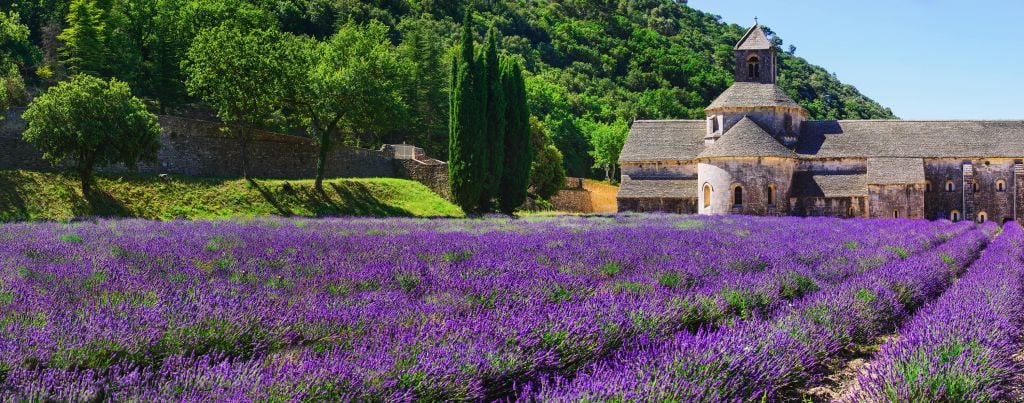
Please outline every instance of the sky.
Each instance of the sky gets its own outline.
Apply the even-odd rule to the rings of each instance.
[[[783,0],[691,0],[687,3],[693,8],[721,16],[723,21],[748,27],[753,24],[755,16],[784,40],[783,50],[795,44],[797,55],[834,73],[844,83],[854,85],[862,93],[889,108],[901,119],[1024,119],[1024,0],[968,1],[924,0]]]

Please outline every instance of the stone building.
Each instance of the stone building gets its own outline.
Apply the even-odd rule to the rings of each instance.
[[[776,51],[758,24],[750,28],[734,49],[737,62],[734,83],[706,108],[706,120],[635,121],[620,157],[622,181],[618,196],[619,211],[659,211],[676,213],[915,218],[962,220],[1015,220],[1024,207],[1024,121],[920,121],[885,120],[811,121],[807,112],[776,85],[777,70]]]

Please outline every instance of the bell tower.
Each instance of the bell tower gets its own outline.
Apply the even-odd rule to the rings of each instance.
[[[733,49],[736,61],[735,82],[747,82],[769,84],[775,84],[777,75],[777,53],[765,34],[764,29],[756,22],[745,34]]]

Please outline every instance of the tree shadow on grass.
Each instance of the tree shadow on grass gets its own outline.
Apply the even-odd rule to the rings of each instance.
[[[331,183],[330,186],[344,203],[346,208],[340,214],[383,216],[391,217],[394,216],[399,216],[403,217],[412,216],[410,211],[384,203],[379,199],[372,196],[373,192],[367,184],[360,182],[349,182],[342,186],[337,183]]]
[[[128,217],[132,215],[128,208],[121,201],[116,199],[106,191],[93,185],[93,187],[89,194],[83,197],[88,205],[89,215],[103,217]]]
[[[290,208],[289,208],[279,201],[275,195],[264,185],[249,177],[247,180],[251,186],[257,190],[266,201],[272,205],[279,215],[288,217],[294,215]]]
[[[29,213],[25,201],[20,192],[21,186],[21,182],[5,176],[0,176],[0,222],[23,219],[28,219]]]

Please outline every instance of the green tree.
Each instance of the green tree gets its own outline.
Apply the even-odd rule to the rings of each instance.
[[[534,151],[531,145],[531,137],[530,114],[527,103],[525,83],[523,77],[522,70],[517,61],[510,58],[503,63],[501,79],[506,100],[503,172],[499,188],[499,207],[502,212],[510,215],[525,201],[530,181],[530,169],[534,156]]]
[[[463,27],[462,39],[458,57],[453,62],[449,120],[449,174],[452,191],[456,203],[468,213],[480,211],[480,202],[483,192],[482,183],[485,174],[482,160],[486,152],[483,139],[486,128],[486,107],[487,93],[485,84],[485,72],[476,59],[473,35],[471,25],[472,15],[467,13]]]
[[[489,30],[484,48],[481,54],[479,63],[483,66],[485,72],[483,84],[486,88],[486,127],[482,141],[485,148],[480,169],[484,172],[479,208],[483,211],[493,211],[493,201],[498,195],[504,167],[504,162],[506,103],[502,81],[501,62],[497,47],[497,30],[492,26]]]
[[[618,159],[628,134],[629,126],[625,120],[620,119],[610,124],[606,124],[591,122],[585,124],[585,130],[589,131],[591,143],[593,148],[591,155],[594,160],[594,168],[604,169],[605,173],[605,179],[610,180],[617,180]]]
[[[133,168],[141,161],[154,161],[159,147],[160,126],[157,117],[148,111],[142,101],[133,96],[128,85],[115,79],[108,81],[85,75],[78,75],[51,88],[34,100],[23,116],[29,126],[23,134],[24,140],[32,144],[43,153],[43,157],[55,165],[72,159],[81,182],[83,195],[89,196],[91,179],[95,167],[121,163]]]
[[[428,18],[417,18],[403,20],[397,27],[403,37],[398,49],[402,57],[412,68],[411,79],[407,81],[404,96],[409,107],[409,119],[402,134],[402,140],[421,147],[430,155],[447,161],[448,110],[447,106],[450,74],[449,69],[451,55],[446,51],[454,45],[448,33],[458,29],[455,23],[447,21],[435,21]]]
[[[530,185],[537,197],[546,200],[555,195],[564,186],[566,175],[563,166],[563,158],[561,152],[554,146],[545,126],[540,120],[532,116],[530,120],[531,140],[531,146],[536,157],[531,165]]]
[[[19,14],[12,12],[8,13],[0,12],[0,120],[4,119],[3,114],[14,104],[18,103],[25,98],[25,85],[20,71],[37,62],[40,52],[30,43],[28,27],[20,23]]]
[[[388,27],[375,21],[365,25],[345,24],[328,41],[320,42],[310,38],[296,39],[293,55],[289,58],[295,62],[291,67],[295,93],[290,97],[298,116],[319,146],[315,187],[322,190],[328,154],[332,146],[332,139],[339,136],[341,129],[350,132],[375,128],[381,131],[401,121],[406,109],[401,90],[411,67],[400,58],[388,38]]]
[[[106,33],[106,25],[104,21],[104,12],[97,4],[96,0],[74,0],[71,4],[69,13],[67,17],[67,27],[57,38],[65,43],[60,50],[63,61],[72,73],[100,76],[105,73],[107,64]]]
[[[218,117],[222,119],[230,131],[240,142],[242,159],[241,174],[248,179],[248,145],[255,129],[268,123],[280,109],[284,101],[284,92],[289,84],[287,62],[288,55],[283,54],[283,34],[273,29],[244,31],[237,27],[226,24],[219,27],[204,31],[198,35],[189,50],[185,68],[187,76],[186,86],[191,95],[199,97],[217,110]]]

